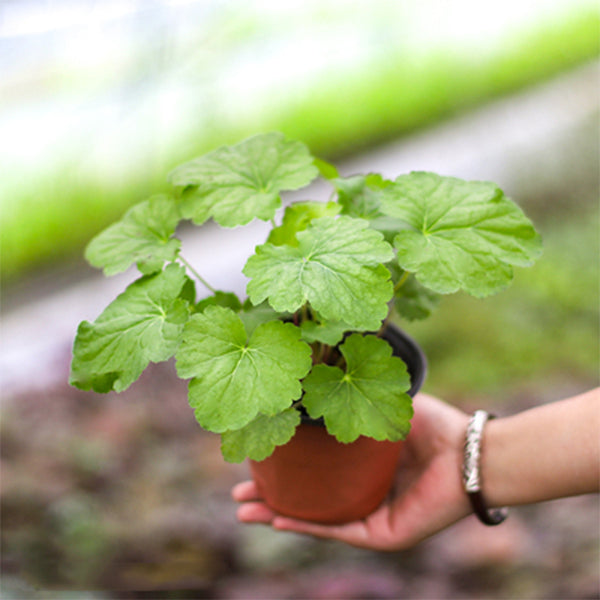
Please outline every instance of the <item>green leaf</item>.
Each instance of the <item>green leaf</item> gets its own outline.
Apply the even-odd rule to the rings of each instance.
[[[186,280],[185,270],[177,265],[169,265],[164,271],[149,277],[142,277],[133,283],[106,308],[93,324],[85,321],[80,324],[74,344],[70,383],[81,389],[106,393],[112,390],[121,392],[135,381],[150,362],[162,362],[172,357],[180,341],[184,326],[189,317],[188,303],[179,297]]]
[[[180,166],[169,174],[169,180],[175,186],[186,189],[181,200],[181,211],[184,217],[191,219],[197,224],[201,224],[211,217],[222,226],[231,227],[247,224],[255,218],[270,220],[281,205],[280,193],[284,190],[295,190],[308,184],[318,175],[318,171],[306,146],[299,142],[287,140],[281,133],[269,133],[252,137],[234,146],[224,146]]]
[[[392,349],[386,341],[371,335],[352,334],[339,348],[346,361],[346,374],[340,368],[317,364],[303,382],[304,394],[303,403],[312,418],[323,417],[328,431],[342,442],[349,443],[364,435],[375,439],[396,441],[405,439],[410,429],[410,421],[413,414],[411,398],[405,393],[410,389],[410,378],[405,363],[399,358],[392,356]]]
[[[180,247],[180,241],[172,237],[179,222],[180,215],[174,200],[168,196],[158,195],[136,205],[126,212],[122,219],[109,227],[95,237],[87,247],[85,257],[91,265],[103,269],[106,275],[113,275],[124,271],[136,262],[143,274],[151,274],[163,269],[164,261],[173,261],[177,255]]]
[[[382,195],[382,190],[391,183],[380,176],[375,174],[368,175],[359,175],[346,178],[340,178],[332,181],[338,193],[338,200],[342,207],[342,214],[365,219],[370,220],[383,216],[380,210],[380,206]]]
[[[301,419],[299,411],[293,408],[289,408],[273,416],[259,415],[247,425],[239,430],[227,431],[222,434],[221,450],[224,457],[228,462],[238,463],[247,458],[257,461],[261,461],[271,455],[276,446],[284,445],[292,438]]]
[[[338,191],[338,200],[342,208],[341,214],[368,220],[372,228],[382,233],[386,241],[393,243],[394,237],[404,224],[400,221],[392,218],[382,213],[380,207],[384,189],[393,183],[377,174],[351,176],[344,179],[340,178],[332,182]]]
[[[294,203],[287,207],[285,211],[282,223],[279,227],[275,227],[270,233],[267,242],[276,245],[285,245],[298,246],[297,233],[306,229],[314,219],[326,216],[334,216],[338,214],[341,208],[339,204],[332,202],[325,203],[309,201]]]
[[[395,285],[394,302],[394,307],[397,313],[402,317],[411,321],[424,319],[430,316],[438,306],[441,296],[420,284],[414,276],[404,271],[396,264],[392,264],[387,265],[391,272],[394,283],[403,282],[397,290]]]
[[[461,289],[477,297],[483,297],[496,292],[508,285],[513,275],[512,266],[529,266],[541,254],[541,241],[531,223],[516,204],[506,197],[496,185],[486,182],[471,182],[424,172],[415,172],[397,178],[393,185],[385,189],[381,206],[383,213],[403,221],[405,229],[399,232],[394,241],[400,266],[404,269],[415,273],[418,280],[424,285],[439,293],[451,293]]]
[[[440,300],[440,295],[425,287],[418,282],[414,276],[410,276],[395,296],[394,301],[394,307],[400,316],[412,321],[426,319],[434,312],[438,305]]]
[[[338,178],[339,174],[337,168],[332,164],[324,160],[319,158],[314,158],[314,164],[319,171],[320,175],[326,179],[331,180]]]
[[[320,342],[332,346],[337,345],[342,339],[345,332],[351,329],[348,324],[340,321],[326,321],[318,323],[314,321],[303,321],[300,326],[302,334],[302,339],[309,344],[316,342]]]
[[[208,306],[203,313],[194,314],[186,326],[181,344],[176,354],[178,375],[182,378],[193,378],[189,385],[189,402],[195,411],[196,419],[203,428],[219,433],[244,427],[260,413],[271,417],[289,407],[301,394],[300,380],[307,374],[311,364],[311,348],[300,340],[300,330],[292,324],[274,321],[258,325],[249,340],[240,317],[228,308],[217,306]]]
[[[191,306],[193,306],[196,300],[196,289],[195,282],[190,277],[186,275],[186,279],[181,291],[180,297],[187,302]]]
[[[255,329],[260,325],[267,322],[278,320],[286,320],[286,316],[291,318],[292,315],[279,313],[272,309],[266,301],[256,306],[251,303],[249,299],[246,299],[239,314],[246,330],[248,336],[251,336]]]
[[[307,302],[326,320],[341,320],[347,322],[351,329],[368,330],[378,329],[388,310],[387,303],[392,295],[392,286],[389,277],[389,271],[381,264],[394,258],[392,248],[383,239],[381,234],[369,228],[367,221],[345,217],[323,217],[313,221],[305,231],[298,233],[299,247],[277,246],[268,243],[257,247],[256,254],[250,257],[242,272],[251,279],[247,287],[247,291],[252,302],[257,304],[266,299],[275,310],[294,312]]]
[[[242,308],[241,302],[235,294],[230,292],[216,291],[213,295],[203,299],[195,306],[195,312],[201,312],[208,306],[221,306],[230,308],[235,312],[239,312]]]

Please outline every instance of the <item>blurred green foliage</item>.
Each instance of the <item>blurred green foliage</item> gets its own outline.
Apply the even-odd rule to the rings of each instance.
[[[332,73],[292,100],[284,95],[261,107],[259,112],[241,110],[236,121],[218,120],[200,130],[192,125],[175,147],[150,149],[145,160],[131,159],[131,166],[104,178],[81,169],[80,157],[69,157],[57,161],[57,167],[46,173],[33,173],[4,185],[2,193],[6,201],[2,203],[1,274],[5,283],[60,260],[80,261],[82,249],[92,236],[124,212],[125,208],[151,194],[165,189],[165,174],[176,164],[221,144],[237,141],[250,134],[270,130],[279,130],[308,144],[314,152],[327,158],[337,158],[400,135],[496,96],[543,79],[598,55],[600,14],[596,11],[578,11],[573,16],[560,22],[536,24],[527,36],[522,34],[493,54],[466,59],[464,55],[434,52],[410,59],[396,50],[374,64],[363,64],[352,73]]]
[[[546,78],[597,55],[600,49],[600,13],[584,13],[558,24],[538,26],[527,35],[510,39],[501,50],[486,57],[472,56],[469,60],[451,49],[428,54],[413,61],[400,52],[388,56],[384,62],[357,70],[353,77],[333,75],[309,95],[310,100],[300,99],[295,106],[283,107],[279,128],[289,135],[303,140],[315,151],[330,156],[349,155],[358,150],[396,137],[492,98]]]

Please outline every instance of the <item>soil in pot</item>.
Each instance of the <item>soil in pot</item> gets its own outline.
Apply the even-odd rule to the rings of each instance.
[[[250,461],[251,473],[261,495],[269,506],[281,514],[296,518],[330,524],[338,524],[364,518],[376,509],[388,494],[392,485],[404,442],[377,441],[363,436],[349,444],[342,444],[328,434],[322,423],[305,419],[290,442],[276,448],[271,456],[260,462]],[[391,343],[395,354],[404,360],[411,376],[411,387],[409,394],[414,397],[424,380],[426,365],[425,357],[414,341],[395,327],[389,327],[384,337]]]

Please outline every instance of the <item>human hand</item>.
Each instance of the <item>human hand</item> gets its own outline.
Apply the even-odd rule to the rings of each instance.
[[[408,548],[459,520],[471,512],[470,505],[462,486],[461,472],[464,438],[469,417],[461,411],[431,396],[419,393],[414,399],[414,414],[411,431],[406,440],[397,476],[397,482],[392,492],[377,510],[362,520],[340,525],[324,525],[285,517],[271,510],[262,500],[253,481],[246,481],[235,486],[232,491],[233,499],[242,503],[237,512],[240,522],[270,524],[273,528],[337,540],[362,548],[393,551]]]

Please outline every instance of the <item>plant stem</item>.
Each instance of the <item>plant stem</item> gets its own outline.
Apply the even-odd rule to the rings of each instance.
[[[395,285],[393,290],[394,294],[394,296],[397,292],[407,280],[410,274],[408,271],[404,271],[403,275],[401,277]]]
[[[382,337],[384,334],[389,324],[391,317],[392,312],[391,309],[388,313],[388,314],[384,320],[383,319],[382,325],[378,331],[377,332],[376,337]]]
[[[308,303],[305,303],[302,307],[302,317],[301,321],[302,323],[307,321],[309,320]]]
[[[315,342],[311,344],[312,352],[313,365],[318,364],[323,362],[322,357],[323,359],[323,345],[319,342]]]
[[[327,344],[322,344],[321,362],[326,365],[331,352],[331,346]]]
[[[395,285],[393,291],[394,296],[404,284],[408,278],[411,273],[405,270],[404,272],[398,281]],[[392,315],[392,309],[388,313],[376,335],[376,337],[382,337],[386,330]]]
[[[184,264],[192,273],[207,289],[213,293],[216,293],[217,290],[210,285],[194,268],[180,253],[179,258]]]

